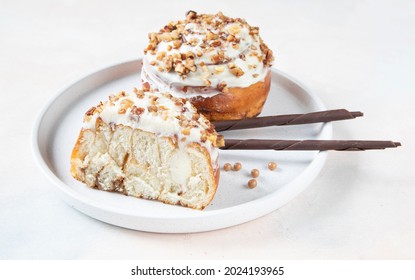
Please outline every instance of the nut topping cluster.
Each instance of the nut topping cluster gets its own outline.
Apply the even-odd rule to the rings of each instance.
[[[103,103],[101,102],[98,106],[90,108],[85,114],[84,121],[87,122],[91,120],[92,116],[101,114],[107,107],[115,106],[117,114],[126,116],[133,122],[139,123],[140,119],[143,114],[149,114],[153,117],[158,117],[165,121],[169,121],[178,122],[182,136],[181,141],[184,142],[194,128],[200,129],[200,142],[204,143],[209,140],[216,148],[224,145],[224,141],[223,136],[217,134],[213,125],[204,117],[191,108],[192,105],[184,99],[174,97],[170,94],[162,93],[163,98],[159,98],[160,94],[156,93],[149,87],[148,83],[144,83],[142,89],[133,88],[135,96],[144,102],[134,102],[133,96],[128,95],[124,90],[115,95],[111,95],[108,101]]]
[[[247,56],[257,59],[255,63],[261,63],[266,67],[271,66],[273,61],[273,53],[262,40],[259,36],[259,28],[250,26],[244,19],[227,17],[220,12],[216,14],[198,14],[194,11],[187,11],[185,20],[173,21],[170,22],[157,32],[148,34],[149,42],[143,53],[151,55],[149,64],[158,71],[164,73],[175,73],[185,80],[190,74],[198,75],[206,87],[211,87],[210,75],[221,75],[226,68],[226,73],[230,73],[237,78],[244,77],[246,70],[242,68],[234,62],[234,58],[226,51],[234,49],[241,53],[235,57],[243,62],[247,61]],[[225,83],[221,83],[219,87],[217,83],[213,85],[219,90],[229,90]],[[245,49],[248,43],[245,36],[250,37],[255,44]],[[260,75],[251,71],[249,77],[255,78]],[[218,65],[212,70],[208,69],[207,66]],[[248,69],[253,69],[257,66],[248,65]]]

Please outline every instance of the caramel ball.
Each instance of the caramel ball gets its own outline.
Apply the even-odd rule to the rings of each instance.
[[[236,162],[233,167],[234,172],[235,171],[239,171],[242,167],[242,164],[240,162]]]
[[[277,168],[277,164],[274,162],[270,162],[268,165],[268,167],[271,171],[276,169]]]
[[[257,185],[257,181],[254,179],[252,179],[248,181],[248,187],[251,189],[255,188]]]
[[[251,175],[253,178],[257,178],[259,175],[259,170],[257,169],[252,169],[251,174]]]
[[[232,168],[231,164],[229,163],[225,163],[223,167],[225,171],[230,171]]]

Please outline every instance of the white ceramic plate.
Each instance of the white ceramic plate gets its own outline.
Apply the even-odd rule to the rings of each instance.
[[[70,154],[81,127],[84,113],[100,101],[121,90],[129,91],[140,84],[141,59],[115,65],[91,74],[79,80],[58,93],[44,108],[35,123],[33,130],[33,146],[35,157],[40,167],[60,192],[67,203],[82,212],[99,220],[119,226],[143,231],[173,233],[209,231],[239,224],[255,219],[279,208],[303,191],[317,175],[325,162],[327,152],[271,151],[220,151],[220,164],[241,162],[244,168],[238,172],[226,172],[222,171],[218,190],[212,203],[203,211],[194,210],[178,206],[167,205],[159,202],[129,197],[119,194],[90,189],[72,178],[69,171],[70,165]],[[321,101],[301,84],[280,71],[273,69],[271,91],[261,115],[292,113],[302,113],[326,109]],[[315,139],[331,139],[332,129],[330,124],[313,124],[307,125],[263,128],[240,131],[232,131],[225,133],[225,137],[236,138]],[[258,188],[248,189],[245,185],[250,178],[249,173],[252,168],[259,168]],[[275,161],[279,165],[276,171],[267,170],[267,166],[270,161]]]

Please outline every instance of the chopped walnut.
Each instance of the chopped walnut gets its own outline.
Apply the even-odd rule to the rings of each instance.
[[[157,112],[158,111],[158,107],[154,105],[151,105],[147,107],[147,110],[150,112]]]
[[[189,58],[194,59],[195,58],[195,54],[193,52],[189,51],[186,53],[186,54],[185,58],[188,59]]]
[[[224,62],[225,58],[223,54],[216,54],[212,56],[211,57],[211,61],[215,64],[220,64]]]
[[[262,52],[264,55],[263,64],[266,66],[271,66],[274,59],[273,57],[273,53],[268,47],[265,43],[261,42],[263,41],[261,40],[260,48]]]
[[[181,63],[176,63],[174,71],[175,70],[179,75],[183,75],[186,74],[186,69],[184,65],[180,62]]]
[[[224,16],[222,12],[218,12],[216,15],[217,17],[224,21],[227,19],[229,19],[225,16]]]
[[[142,84],[142,88],[144,92],[149,92],[151,88],[149,83],[147,82],[146,82]]]
[[[145,110],[145,109],[141,107],[137,107],[134,105],[131,110],[131,119],[135,121],[139,121],[140,117],[140,116]]]
[[[157,103],[158,97],[152,97],[150,101],[152,105],[156,105]]]
[[[237,77],[239,77],[243,75],[244,74],[243,70],[239,67],[238,67],[233,63],[228,63],[228,67],[230,72]]]
[[[174,30],[170,33],[172,38],[172,40],[176,40],[180,39],[180,36],[182,35],[180,35],[178,30],[176,29]]]
[[[150,65],[154,66],[158,63],[157,62],[153,60],[153,61],[150,62]]]
[[[109,98],[110,103],[113,103],[117,101],[118,100],[116,96],[112,95],[110,95]],[[137,90],[135,87],[134,90]]]
[[[209,45],[212,47],[217,47],[221,45],[222,44],[220,40],[216,40],[214,41]]]
[[[157,45],[156,43],[151,43],[147,46],[146,51],[154,50],[153,51],[156,49]]]
[[[179,121],[184,122],[186,119],[187,118],[183,115],[178,115],[180,116],[176,116],[176,117]]]
[[[190,129],[188,128],[184,128],[180,131],[185,135],[190,135]]]
[[[157,33],[149,33],[148,36],[150,40],[151,44],[152,43],[158,44],[159,40],[158,42],[158,37]]]
[[[258,35],[259,31],[259,27],[251,27],[250,29],[250,33],[248,34],[253,35]]]
[[[258,35],[259,31],[259,27],[251,27],[244,19],[227,17],[221,13],[213,14],[198,14],[194,11],[188,11],[184,20],[175,21],[171,21],[156,33],[149,33],[149,44],[144,52],[155,55],[154,59],[156,62],[151,62],[159,71],[164,72],[176,71],[184,80],[190,72],[195,72],[200,64],[201,69],[204,73],[208,72],[199,61],[190,61],[189,58],[193,59],[203,57],[205,54],[210,59],[209,64],[223,64],[233,60],[226,56],[222,47],[240,50],[242,45],[242,38],[239,37],[243,29],[248,29],[251,37],[255,43],[248,46],[250,53],[266,66],[270,66],[273,60],[273,56],[271,52]],[[171,50],[176,49],[181,49],[182,45],[197,47],[195,53],[181,53]],[[185,27],[190,23],[197,25],[203,25],[205,31],[200,32],[200,36],[191,36],[194,34],[198,34],[197,29]],[[230,67],[229,69],[232,74],[238,77],[242,76],[244,72],[240,67]],[[167,42],[166,48],[157,50],[157,46],[162,42]],[[246,62],[245,54],[240,54],[239,58]],[[207,84],[209,84],[208,77],[201,77],[201,79],[205,79]],[[161,60],[163,64],[157,62]],[[260,47],[261,52],[257,51]],[[259,40],[259,48],[257,43]]]
[[[217,147],[223,147],[225,145],[224,136],[220,134],[218,134],[216,139],[216,143],[215,143]]]
[[[234,42],[235,40],[235,35],[234,37],[231,33],[227,38],[227,41],[230,42]]]
[[[203,144],[204,143],[207,141],[207,137],[206,134],[202,134],[200,138],[200,140]]]
[[[178,106],[183,106],[184,104],[183,100],[179,98],[174,98],[172,99],[175,105]]]
[[[85,114],[85,116],[92,116],[96,109],[96,107],[91,107]]]
[[[166,53],[165,51],[161,51],[163,52],[159,52],[156,57],[156,59],[160,61],[165,57]]]
[[[171,70],[173,67],[173,57],[170,55],[169,55],[165,57],[163,61],[165,65],[165,69],[167,72],[171,71]]]
[[[141,99],[144,98],[144,94],[143,90],[139,90],[136,88],[133,89],[133,90],[137,97]]]
[[[265,59],[263,61],[264,65],[269,65],[269,67],[272,63],[274,59],[273,57],[273,53],[272,50],[268,49],[266,53],[265,54]]]
[[[223,72],[225,68],[222,66],[218,66],[214,68],[216,74],[219,74]]]
[[[241,30],[241,26],[238,24],[232,24],[234,25],[230,25],[227,30],[228,30],[228,32],[233,35],[234,35],[238,34]]]
[[[260,75],[258,73],[254,73],[253,75],[252,73],[253,78],[256,78]]]
[[[183,43],[179,40],[175,40],[174,42],[173,40],[173,47],[176,49],[180,48],[182,44]]]
[[[186,12],[186,19],[191,20],[191,19],[195,19],[197,15],[198,14],[194,11],[192,10],[188,10],[190,11]]]
[[[118,114],[125,114],[128,108],[129,108],[135,103],[132,100],[128,99],[123,99],[120,103],[120,109],[118,110]]]
[[[164,31],[169,32],[170,32],[175,29],[175,25],[174,27],[173,25],[169,23],[170,24],[165,25],[163,29]]]
[[[197,38],[193,38],[191,39],[190,39],[189,43],[191,46],[195,46],[199,43],[198,42]]]
[[[195,112],[192,116],[192,120],[196,121],[200,118],[200,114],[196,113]]]

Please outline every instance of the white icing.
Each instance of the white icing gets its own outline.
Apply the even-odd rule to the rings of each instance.
[[[198,121],[191,121],[192,125],[189,135],[184,134],[178,117],[182,115],[188,120],[192,120],[192,116],[198,111],[187,101],[181,106],[177,106],[173,100],[159,92],[147,93],[144,94],[143,98],[139,98],[135,93],[130,93],[114,102],[105,102],[100,113],[96,112],[84,120],[83,129],[95,130],[96,119],[100,117],[104,122],[124,125],[132,128],[154,133],[158,136],[168,136],[173,138],[177,137],[179,149],[184,151],[187,145],[195,142],[205,147],[210,155],[213,168],[217,167],[218,150],[208,138],[205,142],[201,142],[202,131],[210,128],[204,116],[200,114]],[[125,103],[128,100],[133,102],[133,105],[145,110],[138,116],[132,113],[132,106],[125,110],[125,113],[119,113]],[[149,112],[148,107],[152,105],[152,98],[158,97],[156,103],[158,107],[162,106],[165,108],[157,113]],[[182,156],[175,161],[175,163],[185,162]],[[177,180],[181,181],[182,173],[178,173],[179,178]],[[183,164],[179,165],[176,169],[181,169]],[[182,112],[183,107],[187,109]]]

